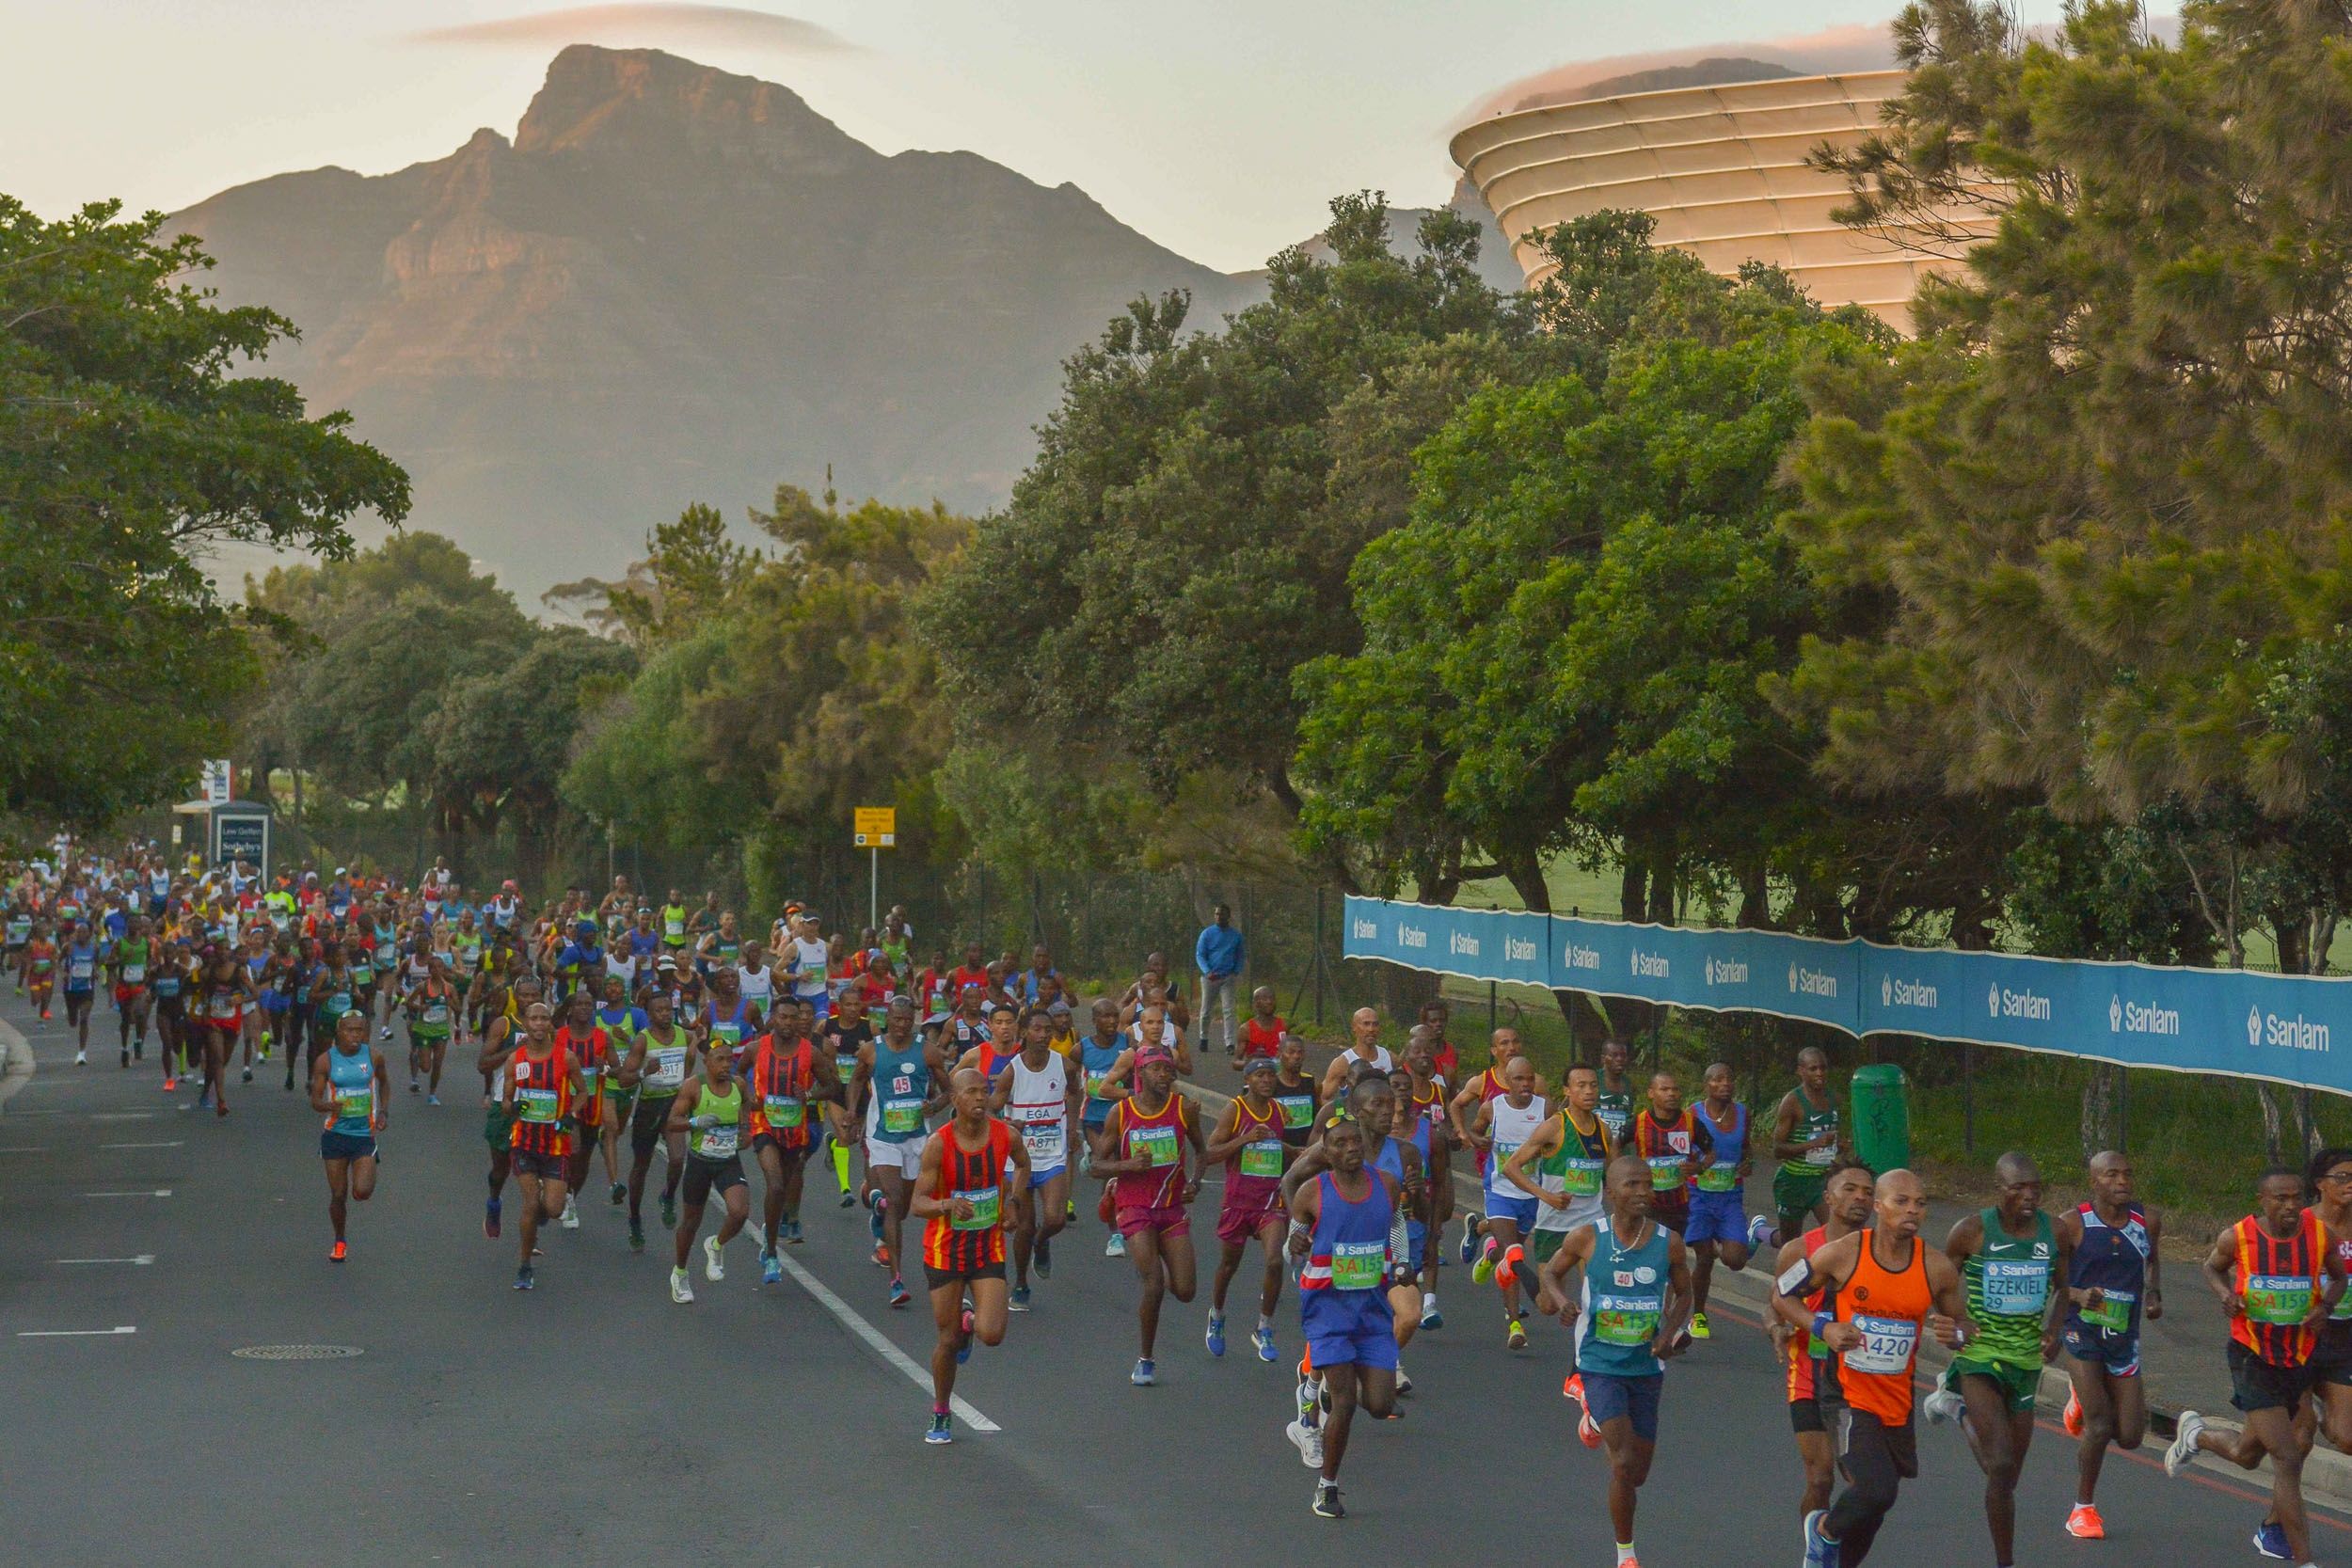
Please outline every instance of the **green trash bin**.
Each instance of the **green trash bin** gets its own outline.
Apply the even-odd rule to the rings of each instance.
[[[1856,1156],[1877,1173],[1909,1166],[1911,1157],[1906,1079],[1900,1068],[1890,1063],[1863,1066],[1852,1074],[1850,1091],[1853,1145]]]

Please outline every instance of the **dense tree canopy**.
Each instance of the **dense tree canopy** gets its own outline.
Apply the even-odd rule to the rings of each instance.
[[[222,309],[184,278],[210,264],[191,238],[162,243],[160,214],[122,221],[116,203],[98,204],[53,224],[0,196],[0,723],[11,740],[0,768],[0,809],[90,823],[186,789],[203,757],[226,738],[236,705],[262,673],[234,607],[222,601],[206,574],[208,551],[232,540],[310,549],[333,559],[351,551],[345,522],[365,510],[395,522],[408,510],[407,478],[394,463],[350,436],[345,414],[310,418],[289,383],[239,372],[294,331],[285,319],[262,308]]]

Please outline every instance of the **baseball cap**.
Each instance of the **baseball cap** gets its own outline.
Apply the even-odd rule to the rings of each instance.
[[[1136,1061],[1138,1067],[1161,1063],[1174,1063],[1173,1054],[1165,1048],[1157,1045],[1145,1048],[1137,1053]]]
[[[658,958],[656,966],[657,972],[675,972],[677,966],[675,958],[670,955],[664,954]]]

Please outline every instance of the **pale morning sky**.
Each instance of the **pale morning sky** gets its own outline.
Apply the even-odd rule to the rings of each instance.
[[[168,210],[266,174],[333,164],[373,174],[449,153],[478,125],[510,134],[555,50],[568,40],[649,45],[789,86],[851,134],[880,149],[971,149],[1048,184],[1073,181],[1120,217],[1173,248],[1222,269],[1244,269],[1316,229],[1327,196],[1361,186],[1386,188],[1399,204],[1435,203],[1453,186],[1444,139],[1471,104],[1510,81],[1567,62],[1882,23],[1893,0],[791,0],[788,5],[535,7],[531,0],[0,0],[0,189],[51,216],[102,195]],[[2026,21],[2055,17],[2058,0],[2024,0]]]

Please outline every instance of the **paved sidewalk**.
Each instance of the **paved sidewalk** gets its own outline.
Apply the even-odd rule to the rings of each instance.
[[[30,1083],[36,1070],[34,1054],[22,1033],[13,1024],[0,1019],[0,1111],[4,1111],[8,1101]]]

